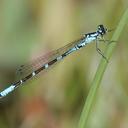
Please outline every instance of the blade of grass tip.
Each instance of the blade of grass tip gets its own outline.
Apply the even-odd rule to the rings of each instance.
[[[106,68],[108,63],[103,59],[101,59],[101,61],[99,65],[96,73],[91,85],[91,88],[88,95],[83,109],[81,115],[78,126],[78,128],[86,128],[86,126],[89,116],[90,115],[92,106],[95,100],[96,95],[98,91],[99,85],[101,81]],[[125,25],[128,21],[128,8],[127,8],[122,17],[117,27],[117,28],[114,33],[112,38],[111,41],[117,41],[119,38],[122,32]],[[109,60],[112,55],[113,52],[117,44],[117,42],[113,42],[115,43],[110,43],[112,44],[108,45],[105,51],[105,55],[108,59]]]

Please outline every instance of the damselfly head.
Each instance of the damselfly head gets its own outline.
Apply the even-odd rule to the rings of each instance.
[[[97,30],[98,34],[102,35],[101,36],[105,35],[108,31],[107,28],[106,29],[103,25],[99,25]]]

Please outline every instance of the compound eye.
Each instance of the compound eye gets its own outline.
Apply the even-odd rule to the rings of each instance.
[[[107,30],[103,25],[99,25],[98,28],[97,32],[102,35],[106,34]]]
[[[103,32],[101,28],[99,29],[99,33],[102,33]]]
[[[101,29],[105,27],[103,25],[99,25],[98,28]]]

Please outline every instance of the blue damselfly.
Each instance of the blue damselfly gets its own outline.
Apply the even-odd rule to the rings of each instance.
[[[19,80],[10,85],[10,86],[1,92],[0,93],[0,98],[4,97],[5,96],[11,92],[24,83],[28,80],[35,76],[42,71],[48,68],[52,65],[61,60],[67,56],[71,53],[80,49],[90,43],[94,41],[96,42],[96,49],[99,54],[106,60],[108,59],[103,55],[102,51],[98,48],[98,41],[102,41],[101,40],[105,42],[104,37],[104,36],[109,30],[102,25],[100,25],[96,28],[98,29],[94,32],[89,33],[85,34],[79,39],[71,43],[70,43],[63,47],[51,52],[47,55],[41,57],[37,62],[33,62],[34,64],[22,65],[20,70],[22,71],[25,75]],[[40,66],[36,67],[32,66],[35,64],[36,65],[36,63],[40,63]],[[23,72],[27,72],[25,70],[29,71],[30,72],[26,73]]]

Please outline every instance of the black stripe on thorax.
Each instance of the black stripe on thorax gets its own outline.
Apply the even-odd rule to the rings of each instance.
[[[62,58],[66,57],[67,56],[66,53],[67,53],[66,51],[63,55],[62,53]]]

